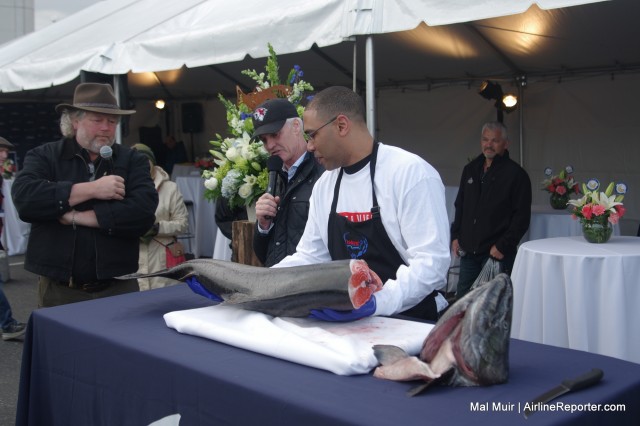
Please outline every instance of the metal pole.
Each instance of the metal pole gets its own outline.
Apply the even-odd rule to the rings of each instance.
[[[357,84],[357,42],[354,37],[353,52],[353,56],[352,85],[352,89],[355,93],[357,88],[356,82]]]
[[[113,75],[112,80],[113,78],[113,87],[116,98],[118,105],[122,105],[122,101],[120,98],[120,79],[118,75]],[[119,122],[116,132],[116,143],[118,144],[122,144],[122,132],[121,123]]]
[[[375,118],[375,89],[374,66],[374,60],[373,41],[371,36],[368,36],[366,40],[365,52],[366,56],[366,99],[367,125],[370,132],[374,139],[376,138],[375,131],[376,127]]]
[[[524,147],[523,122],[524,118],[524,88],[523,84],[518,84],[518,101],[520,104],[518,109],[519,115],[519,133],[520,141],[519,139],[520,159],[520,164],[524,169],[524,155],[523,151]]]

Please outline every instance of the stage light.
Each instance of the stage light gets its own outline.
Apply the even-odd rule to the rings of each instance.
[[[155,101],[155,107],[160,110],[164,109],[165,107],[165,101],[161,99],[159,99]]]
[[[504,107],[508,109],[512,109],[516,107],[518,100],[516,96],[512,94],[507,94],[502,97],[502,103]]]
[[[486,80],[482,82],[482,83],[478,91],[479,94],[486,99],[492,100],[493,99],[497,100],[502,98],[503,94],[501,86],[499,84]]]

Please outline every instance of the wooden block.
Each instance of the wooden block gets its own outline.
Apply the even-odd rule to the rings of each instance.
[[[255,222],[249,221],[234,221],[232,224],[232,260],[238,263],[255,266],[263,266],[259,259],[256,257],[252,246],[255,227]]]

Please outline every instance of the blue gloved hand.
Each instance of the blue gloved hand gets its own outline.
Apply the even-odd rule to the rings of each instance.
[[[193,292],[200,295],[210,299],[214,301],[221,302],[224,300],[219,296],[205,288],[197,279],[195,276],[191,276],[186,279],[187,284]]]
[[[352,321],[373,315],[376,309],[376,301],[375,296],[372,295],[370,299],[362,306],[360,308],[348,311],[341,311],[330,309],[311,310],[309,317],[323,321],[336,322],[345,322]]]

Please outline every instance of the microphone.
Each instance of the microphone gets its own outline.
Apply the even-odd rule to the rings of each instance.
[[[276,195],[276,188],[279,174],[281,173],[283,165],[282,159],[279,156],[273,155],[268,158],[267,162],[268,176],[268,185],[266,191],[268,193],[275,197]],[[266,219],[269,220],[274,219],[269,216],[265,216]]]
[[[113,151],[111,147],[109,146],[102,146],[99,151],[102,158],[102,159],[106,161],[107,167],[107,173],[105,174],[111,174],[112,172],[113,167],[113,163],[112,159]]]
[[[268,158],[267,162],[268,176],[268,184],[266,192],[276,197],[276,192],[277,180],[280,173],[282,171],[283,163],[282,159],[278,156],[275,155]]]

